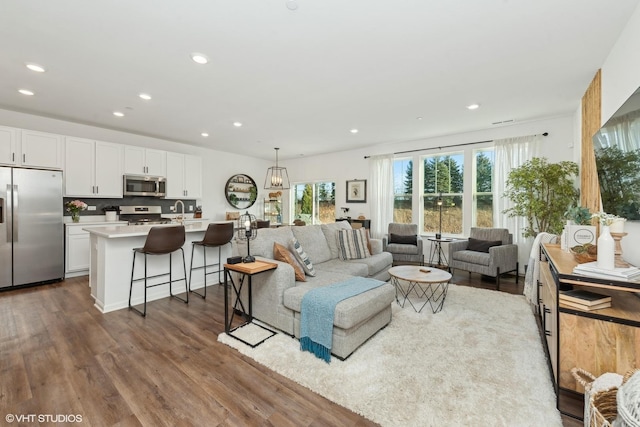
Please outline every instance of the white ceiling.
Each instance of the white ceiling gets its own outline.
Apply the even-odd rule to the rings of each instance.
[[[273,147],[280,147],[280,159],[489,128],[501,120],[526,121],[572,113],[640,0],[296,0],[297,10],[288,9],[286,0],[110,0],[1,0],[0,5],[0,108],[41,115],[268,159],[273,159]],[[210,58],[208,65],[197,65],[189,58],[192,52],[202,52]],[[48,71],[37,74],[25,68],[27,62],[42,64]],[[21,87],[36,93],[29,97],[17,93]],[[137,97],[141,91],[154,97],[148,102]],[[478,102],[481,108],[470,112],[464,106]],[[125,112],[125,118],[114,117],[114,110]],[[234,120],[244,123],[240,128],[233,127]]]

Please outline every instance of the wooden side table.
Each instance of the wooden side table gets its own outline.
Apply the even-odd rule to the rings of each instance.
[[[253,348],[259,345],[267,339],[276,334],[276,332],[257,323],[252,324],[272,333],[257,343],[250,343],[239,337],[233,334],[234,331],[253,322],[252,307],[252,277],[263,272],[272,270],[277,268],[277,264],[275,263],[258,260],[250,263],[224,264],[224,294],[225,302],[224,306],[225,318],[225,333],[234,338]],[[232,329],[231,326],[237,310],[246,319],[246,322]],[[241,293],[246,279],[248,286],[248,293],[247,308],[245,308],[241,298]],[[229,317],[229,289],[233,289],[236,299]],[[230,272],[235,272],[240,274],[240,281],[236,284]]]

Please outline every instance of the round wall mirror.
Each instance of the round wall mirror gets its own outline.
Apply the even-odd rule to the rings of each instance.
[[[257,186],[252,178],[243,174],[237,174],[230,177],[226,183],[225,188],[225,197],[230,205],[237,209],[245,209],[251,207],[255,202],[257,198]]]

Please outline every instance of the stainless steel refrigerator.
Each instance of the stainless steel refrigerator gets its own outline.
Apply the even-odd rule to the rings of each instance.
[[[0,167],[0,289],[16,286],[56,281],[64,278],[64,240],[63,217],[62,172],[58,171]]]

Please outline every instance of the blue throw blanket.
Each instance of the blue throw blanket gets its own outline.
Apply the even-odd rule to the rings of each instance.
[[[346,281],[310,290],[303,297],[301,307],[301,314],[300,337],[301,350],[310,352],[329,363],[332,345],[332,335],[335,307],[340,301],[352,297],[383,285],[385,282],[373,279],[360,277],[355,277]]]

